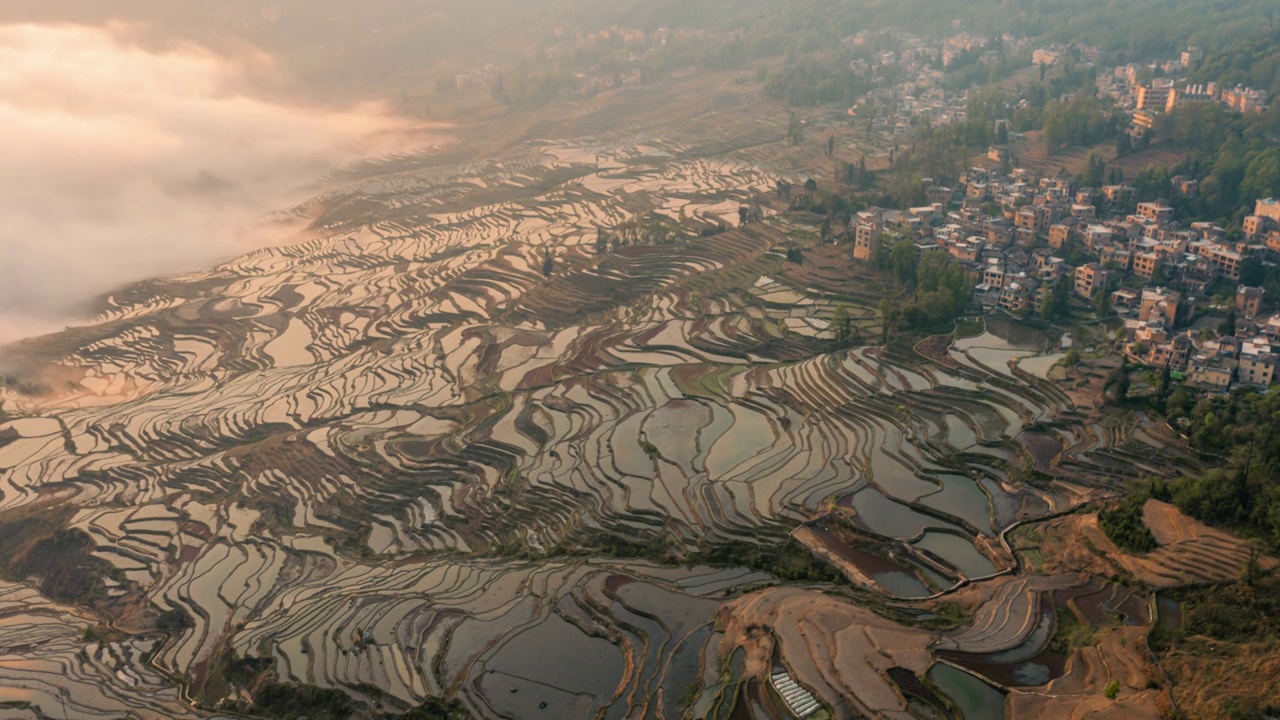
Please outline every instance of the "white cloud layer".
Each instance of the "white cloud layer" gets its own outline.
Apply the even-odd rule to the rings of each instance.
[[[254,73],[272,70],[268,59],[255,55],[230,58],[188,44],[158,49],[133,42],[131,28],[120,26],[0,25],[0,343],[59,327],[77,304],[131,280],[202,267],[260,244],[253,228],[264,214],[303,201],[319,178],[341,163],[400,149],[414,128],[373,105],[339,111],[299,106],[252,96],[246,89]]]

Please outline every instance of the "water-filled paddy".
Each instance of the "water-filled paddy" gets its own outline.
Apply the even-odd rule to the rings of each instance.
[[[980,487],[971,479],[965,476],[949,474],[937,477],[943,486],[939,491],[920,498],[920,503],[963,519],[987,534],[992,530],[992,512],[990,500]]]
[[[956,704],[965,720],[1005,720],[1005,694],[973,675],[945,664],[937,663],[929,670],[927,677]]]
[[[547,686],[572,696],[587,695],[594,699],[610,697],[621,681],[625,667],[621,651],[611,643],[601,638],[587,636],[579,629],[557,615],[552,615],[530,629],[515,635],[505,642],[485,664],[487,671],[495,671],[503,676],[522,679],[533,685]],[[536,705],[534,692],[520,699],[524,709],[522,715],[530,714]],[[509,690],[500,687],[498,695],[509,694]]]
[[[873,487],[868,487],[842,499],[839,505],[853,509],[857,512],[855,519],[858,524],[873,532],[887,537],[903,539],[913,538],[930,528],[947,528],[963,533],[960,527],[926,515],[906,505],[894,501],[886,497]]]
[[[914,543],[916,547],[930,551],[961,571],[966,576],[972,578],[988,576],[996,571],[995,567],[966,537],[945,532],[930,531],[925,533],[923,537]]]

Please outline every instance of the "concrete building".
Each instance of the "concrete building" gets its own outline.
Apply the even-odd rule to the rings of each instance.
[[[1238,287],[1236,298],[1236,310],[1239,315],[1248,320],[1254,319],[1257,315],[1260,309],[1264,293],[1264,289],[1260,287],[1251,287],[1242,285]]]
[[[1240,276],[1240,267],[1241,257],[1239,253],[1217,244],[1209,244],[1201,248],[1200,255],[1213,269],[1228,278],[1234,280],[1238,280]]]
[[[1107,185],[1102,188],[1102,195],[1104,202],[1110,206],[1115,207],[1126,205],[1136,199],[1136,188],[1128,185]]]
[[[1269,218],[1255,214],[1245,217],[1242,224],[1242,231],[1245,236],[1250,239],[1255,239],[1265,234],[1269,229],[1272,222]]]
[[[1090,251],[1096,252],[1102,247],[1110,243],[1113,233],[1110,228],[1103,225],[1090,225],[1084,228],[1082,235],[1086,246]]]
[[[1015,317],[1025,317],[1031,312],[1033,293],[1029,287],[1021,282],[1010,282],[1001,292],[999,305],[1002,310]]]
[[[884,229],[882,215],[876,207],[859,213],[852,220],[854,235],[854,258],[865,262],[871,258],[875,239]]]
[[[1195,349],[1194,342],[1184,334],[1180,334],[1159,342],[1154,342],[1149,349],[1146,359],[1148,363],[1156,367],[1165,367],[1179,371],[1185,370]]]
[[[1049,246],[1054,249],[1060,249],[1066,245],[1070,238],[1071,226],[1063,224],[1055,224],[1049,227],[1048,240]]]
[[[1280,224],[1280,199],[1274,198],[1259,199],[1255,205],[1254,215],[1260,217],[1268,219],[1271,223]]]
[[[1139,86],[1137,97],[1137,109],[1159,112],[1166,112],[1172,108],[1176,92],[1172,80],[1162,79],[1156,79],[1149,85]]]
[[[1097,291],[1108,289],[1109,279],[1109,272],[1100,264],[1095,262],[1083,265],[1075,270],[1074,287],[1077,294],[1090,299]]]
[[[943,186],[932,185],[927,187],[925,192],[927,202],[932,205],[936,203],[945,207],[950,205],[954,194],[951,188]]]
[[[1090,204],[1073,204],[1070,211],[1072,219],[1084,222],[1092,222],[1096,217],[1096,209],[1094,205]]]
[[[1146,202],[1137,204],[1137,214],[1141,217],[1146,219],[1159,225],[1164,225],[1172,220],[1174,211],[1172,207],[1158,202]]]
[[[1132,311],[1140,306],[1140,294],[1131,289],[1124,288],[1114,291],[1111,295],[1111,302],[1113,307],[1119,310]]]
[[[1217,356],[1206,358],[1197,357],[1191,361],[1187,379],[1188,383],[1201,389],[1212,392],[1226,392],[1230,387],[1238,364],[1236,360]]]
[[[1280,345],[1280,315],[1269,317],[1263,327],[1264,337],[1273,345]]]
[[[1176,325],[1180,295],[1176,292],[1163,288],[1142,290],[1138,317],[1140,321],[1159,320],[1166,328],[1172,328]]]
[[[1262,341],[1247,341],[1243,343],[1237,369],[1237,376],[1240,382],[1246,384],[1258,387],[1268,387],[1274,382],[1278,360],[1277,356],[1272,353],[1271,345],[1263,339],[1258,339]]]
[[[1154,252],[1140,252],[1133,255],[1133,259],[1132,268],[1133,274],[1148,280],[1152,279],[1157,273],[1160,263],[1160,255]]]
[[[1231,109],[1243,113],[1261,113],[1267,105],[1268,93],[1264,90],[1256,90],[1246,87],[1238,86],[1231,89],[1223,90],[1221,101]]]

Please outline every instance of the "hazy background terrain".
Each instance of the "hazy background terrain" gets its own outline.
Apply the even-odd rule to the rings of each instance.
[[[508,105],[551,102],[583,72],[611,74],[642,64],[651,81],[686,68],[755,72],[785,63],[790,80],[814,86],[813,98],[826,98],[819,75],[846,65],[843,39],[867,27],[902,27],[924,35],[967,31],[1089,40],[1128,55],[1175,50],[1189,43],[1222,44],[1275,25],[1275,7],[1264,1],[1138,0],[1118,6],[1087,0],[1064,0],[1053,5],[1015,0],[898,0],[798,0],[783,6],[762,0],[691,1],[483,0],[464,4],[432,0],[229,0],[217,3],[169,0],[9,0],[0,6],[0,175],[6,222],[0,229],[0,342],[60,327],[77,304],[130,280],[200,267],[264,241],[252,228],[262,216],[305,198],[326,173],[345,162],[415,145],[402,134],[435,117],[436,89],[458,75],[489,66],[505,69]],[[661,27],[684,29],[660,46],[631,47],[616,36],[596,42],[574,41],[612,27],[652,32]],[[1215,77],[1228,81],[1264,83],[1271,64],[1253,61]]]
[[[415,126],[373,103],[335,107],[308,106],[249,93],[250,79],[280,73],[272,59],[259,53],[224,54],[181,42],[160,46],[138,44],[135,29],[122,25],[86,26],[25,24],[0,26],[0,157],[0,211],[6,219],[0,234],[5,259],[0,277],[0,341],[52,328],[73,305],[125,281],[204,266],[260,243],[254,227],[264,214],[307,198],[320,177],[336,164],[409,146]]]

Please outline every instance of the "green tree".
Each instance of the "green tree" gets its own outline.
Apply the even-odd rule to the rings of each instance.
[[[877,313],[880,319],[882,326],[882,342],[887,342],[890,332],[895,329],[898,321],[898,309],[896,305],[888,299],[882,299],[877,306]]]
[[[1104,316],[1110,313],[1111,306],[1110,297],[1105,289],[1100,289],[1094,293],[1091,299],[1096,314],[1100,317]]]
[[[1083,184],[1086,186],[1096,188],[1102,185],[1104,182],[1106,171],[1106,166],[1105,162],[1097,152],[1089,154],[1087,168],[1083,177]]]
[[[794,146],[799,144],[803,138],[803,125],[797,112],[791,112],[787,134],[790,144]]]
[[[892,248],[892,265],[894,275],[901,284],[909,287],[913,287],[917,278],[917,253],[913,242],[909,239],[904,238],[896,242]]]
[[[1272,147],[1253,156],[1246,168],[1245,175],[1240,187],[1242,203],[1248,204],[1260,198],[1273,197],[1280,194],[1280,148]]]
[[[846,347],[852,342],[853,324],[847,306],[841,302],[835,309],[831,323],[836,344],[841,347]]]
[[[1116,149],[1117,151],[1117,157],[1122,157],[1132,152],[1133,148],[1132,140],[1128,132],[1122,132],[1118,137]]]

